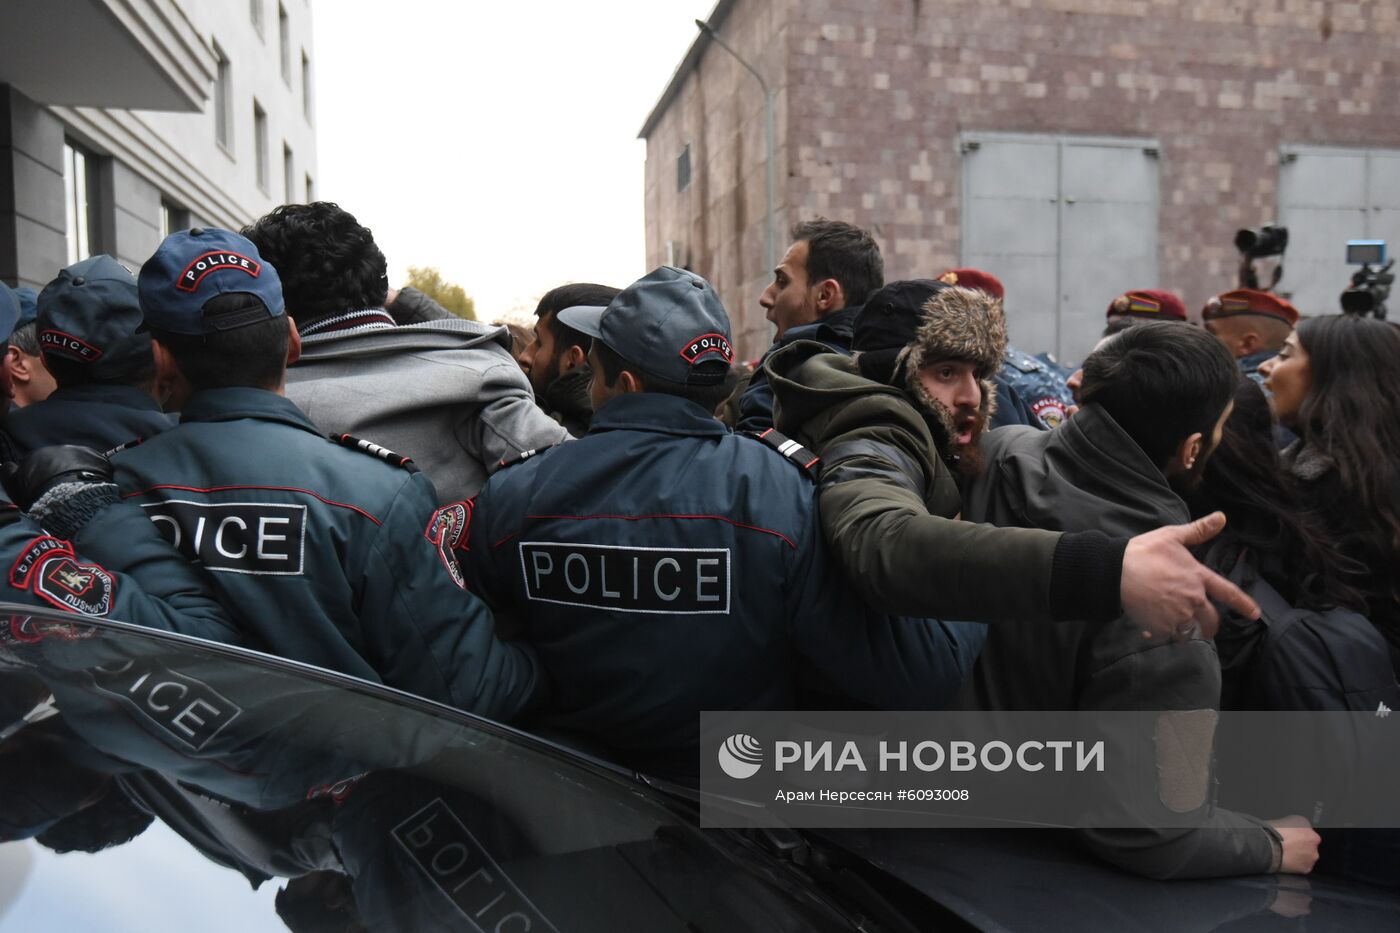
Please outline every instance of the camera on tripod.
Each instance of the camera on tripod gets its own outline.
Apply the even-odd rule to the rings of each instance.
[[[1277,286],[1283,275],[1282,257],[1288,245],[1288,231],[1286,227],[1270,223],[1256,229],[1244,228],[1237,232],[1234,243],[1242,258],[1239,273],[1239,287],[1260,290],[1258,274],[1254,264],[1257,260],[1275,256],[1281,257],[1274,270],[1270,284],[1263,290],[1270,290]]]
[[[1361,266],[1352,276],[1350,286],[1342,292],[1340,300],[1343,311],[1353,314],[1370,315],[1382,320],[1386,317],[1385,303],[1395,277],[1391,270],[1395,260],[1386,260],[1386,240],[1352,240],[1347,243],[1347,264]]]

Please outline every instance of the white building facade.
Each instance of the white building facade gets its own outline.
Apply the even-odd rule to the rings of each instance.
[[[0,281],[42,288],[62,267],[94,253],[108,253],[137,270],[167,232],[196,224],[236,229],[278,205],[314,200],[316,185],[314,70],[310,0],[0,0]]]

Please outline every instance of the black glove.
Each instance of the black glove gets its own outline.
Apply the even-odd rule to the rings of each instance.
[[[114,474],[110,463],[103,454],[90,448],[74,445],[42,447],[34,451],[21,463],[5,463],[0,474],[5,488],[14,502],[27,512],[48,491],[61,484],[112,484]]]

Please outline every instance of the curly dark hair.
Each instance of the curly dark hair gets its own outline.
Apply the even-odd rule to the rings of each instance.
[[[383,306],[388,291],[387,262],[368,228],[361,226],[353,215],[331,202],[282,205],[241,231],[257,247],[262,259],[275,267],[281,279],[287,311],[299,325],[352,310]]]

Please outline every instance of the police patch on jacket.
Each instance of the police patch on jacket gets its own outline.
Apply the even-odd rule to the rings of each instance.
[[[1031,407],[1032,412],[1045,428],[1053,429],[1064,423],[1068,415],[1066,406],[1059,399],[1052,397],[1038,399]]]
[[[203,681],[176,672],[154,661],[143,659],[92,669],[88,672],[98,690],[120,701],[125,708],[188,748],[198,751],[242,713],[242,709]]]
[[[115,583],[113,576],[103,568],[95,564],[80,564],[71,556],[60,554],[48,558],[40,564],[31,579],[31,587],[34,593],[57,607],[92,616],[105,616],[111,609]]]
[[[527,598],[536,601],[622,612],[681,615],[730,613],[730,549],[655,548],[543,542],[520,542],[519,548]]]
[[[12,566],[10,574],[10,583],[17,588],[26,588],[33,571],[45,558],[59,554],[66,554],[70,556],[76,556],[69,542],[47,535],[41,535],[28,543]]]
[[[142,504],[148,517],[185,558],[210,570],[255,575],[299,575],[303,573],[307,506],[279,503],[211,503],[182,500]]]
[[[466,589],[465,580],[455,550],[463,545],[470,522],[472,504],[469,500],[446,505],[433,513],[424,535],[436,548],[443,565],[457,586]]]
[[[0,620],[0,644],[17,645],[32,645],[51,637],[62,641],[74,641],[92,638],[97,631],[91,626],[25,616],[9,616]]]

